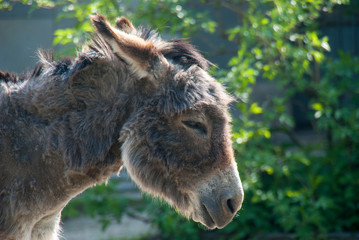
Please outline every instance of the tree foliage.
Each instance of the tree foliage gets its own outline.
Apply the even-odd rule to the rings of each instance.
[[[239,113],[234,113],[233,130],[234,147],[245,192],[243,208],[233,222],[225,228],[213,232],[225,238],[239,239],[261,233],[285,232],[294,233],[301,239],[326,239],[329,232],[357,231],[359,227],[359,116],[359,58],[348,52],[339,51],[335,58],[329,56],[331,49],[328,37],[321,35],[319,17],[338,8],[344,9],[347,14],[359,14],[358,2],[346,0],[238,0],[228,1],[206,0],[197,1],[179,0],[131,1],[109,0],[71,1],[55,2],[43,0],[21,0],[26,4],[31,4],[35,7],[57,7],[62,9],[57,19],[71,18],[77,22],[73,28],[60,29],[55,32],[54,44],[71,45],[83,41],[91,28],[87,15],[97,12],[104,14],[113,21],[118,16],[125,15],[136,24],[146,23],[162,32],[188,37],[203,32],[219,37],[230,46],[237,46],[226,68],[212,70],[220,81],[227,85],[229,90],[238,100],[236,104]],[[164,239],[198,239],[205,233],[201,227],[180,217],[166,206],[149,203],[147,209],[154,224],[158,225]],[[306,99],[301,103],[305,109],[312,126],[312,136],[319,141],[304,141],[298,137],[290,103],[299,95]],[[253,92],[258,81],[269,84],[275,91],[264,100],[256,101]],[[233,14],[238,22],[229,28],[223,22],[223,11]],[[14,2],[0,1],[0,7],[10,9]],[[233,49],[218,49],[218,53],[232,53]]]

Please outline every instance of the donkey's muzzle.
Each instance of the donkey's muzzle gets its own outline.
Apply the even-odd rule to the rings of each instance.
[[[218,228],[222,228],[228,224],[234,217],[239,209],[241,208],[244,196],[242,184],[237,170],[237,166],[234,164],[224,169],[220,170],[202,182],[197,185],[198,202],[197,203],[192,217],[194,221],[200,222],[210,229]]]
[[[237,212],[241,207],[243,200],[243,195],[242,191],[234,191],[228,190],[221,193],[218,198],[213,198],[213,196],[206,196],[201,199],[202,213],[203,222],[202,223],[211,229],[218,228],[222,228],[228,224],[233,218]]]

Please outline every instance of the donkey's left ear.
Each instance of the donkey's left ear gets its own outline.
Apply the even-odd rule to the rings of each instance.
[[[155,79],[168,68],[168,62],[164,57],[151,42],[148,42],[137,36],[129,34],[133,27],[132,23],[123,17],[120,23],[118,19],[117,25],[119,29],[112,27],[105,17],[100,14],[95,15],[90,15],[90,18],[97,31],[98,35],[108,43],[112,49],[113,52],[128,63],[131,67],[133,72],[140,78],[148,77]]]

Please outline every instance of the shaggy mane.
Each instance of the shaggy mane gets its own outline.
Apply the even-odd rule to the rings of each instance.
[[[188,68],[193,65],[197,65],[203,69],[207,71],[209,67],[214,65],[210,61],[206,60],[194,46],[186,39],[181,38],[179,39],[174,39],[167,41],[159,47],[159,51],[168,59],[170,59],[186,68]],[[157,32],[153,30],[144,28],[139,28],[139,36],[146,40],[149,40],[153,42],[158,42],[162,41]]]
[[[165,48],[160,49],[161,53],[168,59],[172,59],[175,62],[185,67],[186,68],[188,68],[193,65],[197,65],[206,71],[207,71],[210,66],[213,66],[213,64],[204,58],[195,47],[191,44],[185,39],[174,39],[167,42],[169,43],[163,47]]]
[[[15,73],[9,73],[8,71],[4,72],[0,70],[0,81],[4,81],[6,83],[15,83],[23,81],[27,79],[39,76],[42,72],[43,68],[43,64],[39,63],[41,64],[36,65],[33,71],[31,72],[21,73],[23,74],[18,75]]]

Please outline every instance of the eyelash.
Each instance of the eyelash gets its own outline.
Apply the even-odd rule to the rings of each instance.
[[[193,121],[182,121],[182,123],[188,127],[196,130],[201,132],[202,133],[206,135],[207,133],[207,129],[202,123]]]

